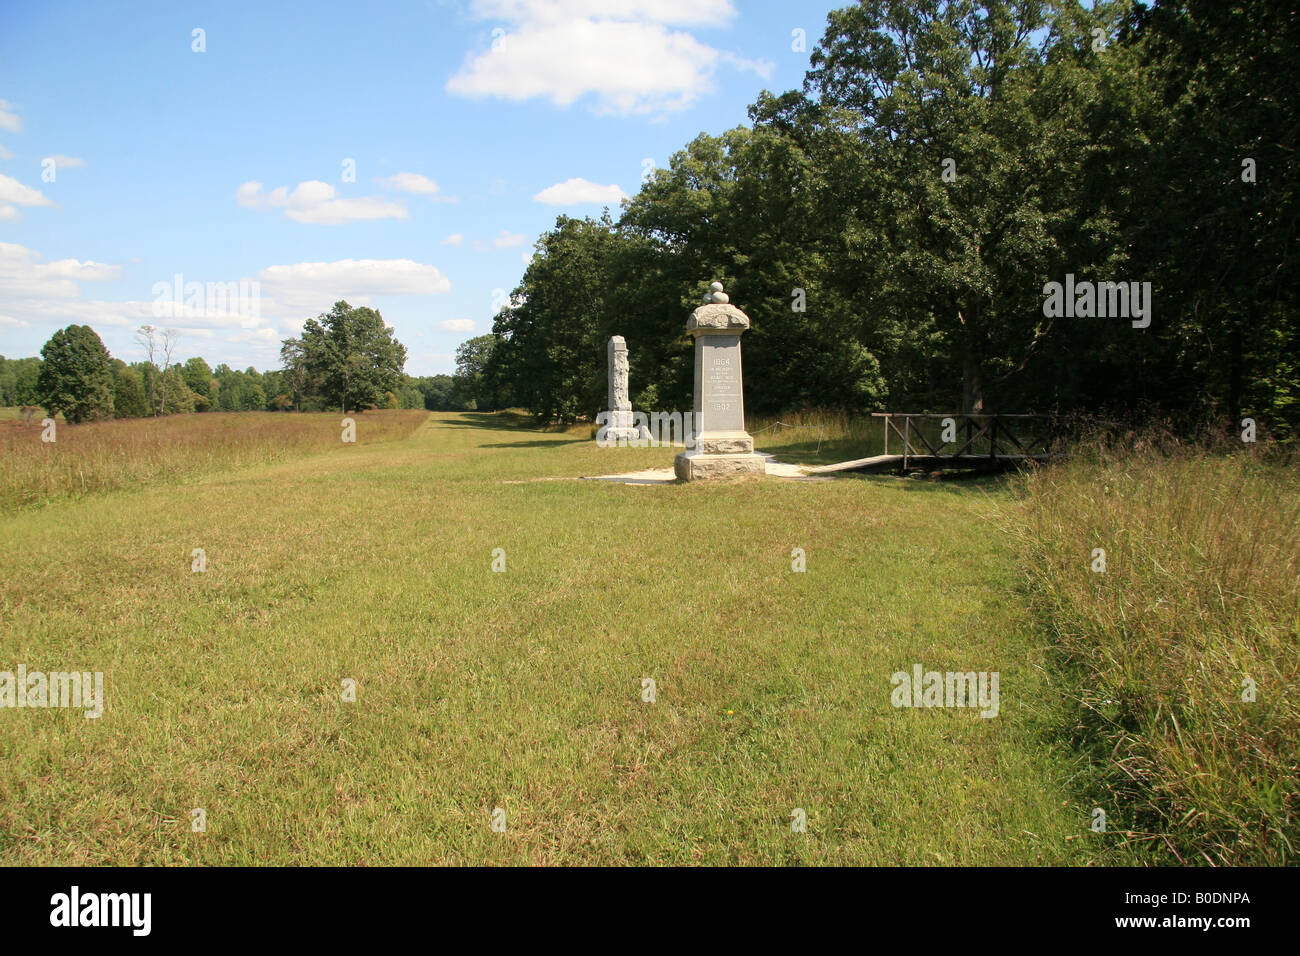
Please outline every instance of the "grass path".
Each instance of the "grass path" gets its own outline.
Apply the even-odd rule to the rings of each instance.
[[[1048,742],[1057,705],[1019,596],[1011,549],[987,516],[998,487],[872,479],[653,487],[528,479],[605,473],[669,464],[671,449],[598,449],[585,436],[508,428],[491,415],[434,415],[406,442],[342,447],[328,454],[44,508],[0,519],[0,670],[103,670],[107,707],[98,721],[67,710],[0,710],[0,863],[39,863],[732,863],[987,864],[1088,862],[1088,809],[1070,800],[1067,755]],[[893,709],[889,675],[917,663],[934,670],[1000,671],[1001,716],[986,721],[973,710]],[[206,809],[207,833],[190,832],[190,808]],[[205,548],[208,572],[191,573],[190,551]],[[807,811],[807,834],[791,833],[792,809]],[[791,572],[793,547],[806,549],[807,573]],[[357,702],[341,701],[341,679],[357,680]],[[490,571],[492,549],[506,549],[507,572]],[[506,833],[490,830],[493,807],[506,809]],[[657,702],[641,702],[644,677],[656,681]]]

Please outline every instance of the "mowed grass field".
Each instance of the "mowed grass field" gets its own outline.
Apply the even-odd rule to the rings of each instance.
[[[1001,482],[944,483],[875,478],[655,487],[570,479],[670,464],[674,449],[597,449],[585,430],[540,432],[504,415],[432,414],[408,437],[366,442],[371,414],[358,416],[358,441],[288,460],[49,503],[0,516],[0,669],[103,671],[106,703],[100,720],[73,710],[0,708],[0,859],[5,864],[1081,864],[1130,860],[1117,817],[1106,835],[1089,831],[1092,805],[1076,799],[1077,761],[1057,731],[1064,710],[1024,600],[1015,546],[997,527],[1009,493]],[[919,663],[927,670],[1000,672],[1000,716],[983,720],[975,709],[895,709],[890,675]],[[791,549],[805,549],[807,572],[792,572]],[[191,571],[192,549],[206,550],[207,572]],[[206,832],[191,831],[192,809],[206,811]],[[807,813],[807,833],[791,831],[795,808]],[[356,680],[356,702],[343,701],[342,680]],[[506,571],[491,571],[495,548],[505,549]],[[643,679],[654,679],[656,702],[643,702]],[[491,829],[494,808],[505,810],[505,832]]]

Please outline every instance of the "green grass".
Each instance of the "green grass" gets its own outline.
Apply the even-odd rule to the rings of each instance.
[[[1054,649],[1053,668],[1072,703],[1063,730],[1079,754],[1080,786],[1090,792],[1146,860],[1205,864],[1295,864],[1300,846],[1300,516],[1300,486],[1295,457],[1257,452],[1155,447],[1143,440],[1136,450],[1087,445],[1069,466],[1038,471],[1022,481],[1023,506],[1008,511],[1006,523],[1019,540],[1038,615]],[[1103,572],[1093,549],[1105,549]]]
[[[1128,860],[1122,836],[1089,832],[1091,805],[1075,795],[1073,756],[1053,732],[1067,712],[1022,596],[1016,553],[993,514],[1009,495],[1000,482],[946,484],[885,478],[647,487],[567,479],[670,464],[674,449],[596,449],[584,427],[556,433],[522,428],[508,416],[435,414],[411,437],[88,497],[0,516],[0,669],[104,671],[107,706],[99,721],[64,710],[0,710],[0,861],[9,864],[649,863],[668,864],[1078,864]],[[999,671],[1001,716],[987,721],[971,710],[894,709],[889,676],[916,663],[935,670]],[[190,808],[207,810],[207,833],[190,832]],[[807,811],[808,833],[790,832],[794,807]],[[190,572],[194,547],[207,550],[207,573]],[[792,548],[806,549],[807,573],[791,572]],[[656,680],[657,703],[641,702],[642,678]],[[341,679],[357,680],[357,702],[341,701]],[[493,807],[507,810],[506,833],[490,830]],[[507,572],[490,571],[493,548],[506,549]]]

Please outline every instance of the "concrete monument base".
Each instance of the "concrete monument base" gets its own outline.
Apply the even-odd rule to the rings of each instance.
[[[713,432],[707,435],[703,434],[695,437],[693,448],[695,452],[707,455],[726,455],[730,456],[747,455],[754,453],[753,439],[746,431],[737,432]]]
[[[758,454],[709,454],[693,451],[677,455],[674,461],[674,469],[677,479],[684,481],[711,480],[752,476],[761,477],[766,474],[766,457]]]

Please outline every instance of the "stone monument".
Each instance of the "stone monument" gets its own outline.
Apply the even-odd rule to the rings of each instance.
[[[750,325],[747,315],[731,304],[722,284],[714,281],[701,306],[695,309],[685,327],[694,337],[694,379],[693,408],[700,432],[695,436],[693,449],[675,457],[675,473],[680,480],[689,481],[765,474],[765,458],[753,452],[753,438],[745,431],[740,341],[740,336]]]
[[[630,398],[628,383],[629,362],[627,347],[623,336],[612,336],[607,345],[608,368],[608,399],[609,419],[604,433],[605,441],[610,443],[635,441],[640,437],[638,429],[634,427],[634,419]]]

